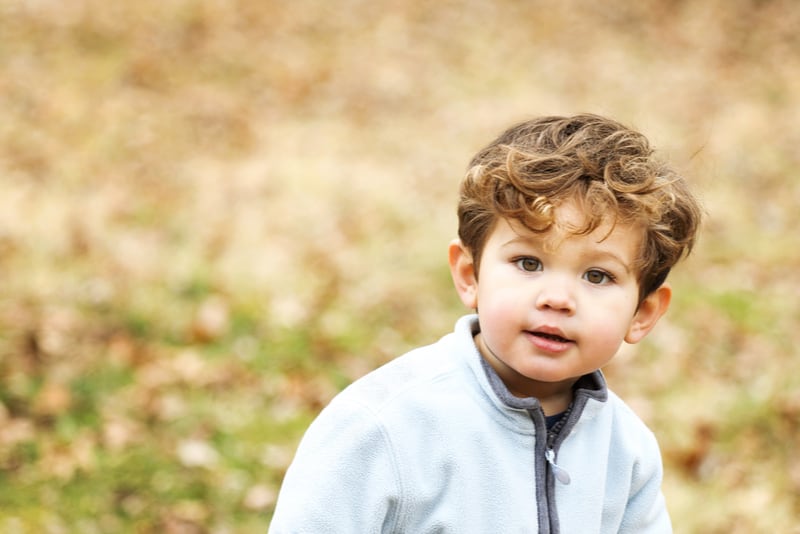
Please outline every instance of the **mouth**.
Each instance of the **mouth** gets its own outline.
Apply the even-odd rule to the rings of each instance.
[[[561,354],[568,350],[574,346],[574,341],[562,335],[563,333],[556,329],[549,329],[541,330],[527,331],[529,339],[534,347],[539,350],[549,354]]]
[[[568,338],[560,328],[553,326],[547,326],[543,325],[531,330],[527,331],[527,334],[532,337],[543,341],[544,342],[548,342],[564,344],[574,343],[575,340]]]
[[[543,332],[535,331],[530,332],[530,334],[536,337],[561,343],[568,343],[572,341],[572,340],[566,338],[560,335]]]

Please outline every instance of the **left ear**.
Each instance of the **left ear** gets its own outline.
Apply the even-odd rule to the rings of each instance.
[[[670,285],[665,283],[657,289],[645,297],[634,316],[624,339],[628,343],[632,344],[637,343],[643,339],[653,328],[661,317],[667,310],[671,301],[672,291]]]

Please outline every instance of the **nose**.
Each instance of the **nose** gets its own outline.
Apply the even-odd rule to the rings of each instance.
[[[576,305],[573,291],[571,285],[568,281],[554,277],[544,283],[536,298],[536,307],[540,310],[547,310],[570,314],[574,313]]]

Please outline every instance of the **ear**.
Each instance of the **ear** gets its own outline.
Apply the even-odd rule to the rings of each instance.
[[[671,299],[672,293],[671,286],[665,283],[657,289],[645,297],[644,301],[640,305],[630,325],[627,333],[625,337],[625,341],[632,344],[639,342],[651,331],[661,317],[668,309]]]
[[[459,239],[455,239],[449,244],[448,251],[449,264],[455,288],[463,304],[470,309],[477,309],[477,280],[473,258],[470,252]]]

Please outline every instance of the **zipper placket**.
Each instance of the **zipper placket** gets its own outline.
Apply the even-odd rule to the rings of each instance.
[[[569,485],[571,481],[569,473],[555,462],[556,453],[554,448],[555,440],[558,434],[557,432],[552,432],[548,431],[546,448],[545,453],[545,458],[550,467],[555,479],[562,484]]]
[[[536,492],[541,491],[540,497],[544,500],[539,503],[545,510],[540,509],[540,531],[549,534],[557,534],[560,530],[554,498],[555,498],[554,487],[556,483],[565,485],[570,483],[570,477],[567,471],[556,464],[555,460],[558,447],[563,439],[559,439],[562,429],[571,415],[572,410],[570,406],[559,422],[551,429],[547,429],[545,413],[540,409],[528,409],[537,429],[541,429],[545,438],[536,448],[537,463],[546,472],[541,482],[545,485]]]
[[[555,479],[562,484],[569,485],[571,481],[571,477],[567,471],[556,463],[556,442],[563,428],[571,417],[573,409],[573,404],[570,405],[562,416],[560,420],[554,425],[552,429],[547,430],[545,454],[545,458],[550,467]]]

